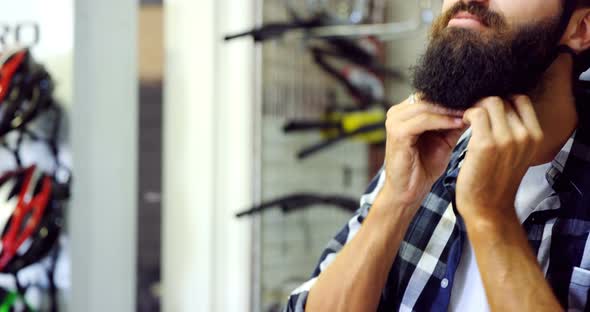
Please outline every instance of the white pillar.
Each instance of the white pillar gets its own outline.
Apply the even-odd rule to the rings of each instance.
[[[138,5],[137,0],[76,0],[75,4],[74,93],[71,121],[72,150],[74,165],[74,179],[73,198],[68,221],[72,244],[72,298],[69,311],[136,311],[136,238],[138,113],[137,36],[137,21]]]
[[[252,193],[252,106],[254,94],[253,47],[248,41],[223,43],[222,38],[225,33],[242,30],[252,26],[253,14],[252,1],[220,0],[216,1],[166,0],[165,5],[165,61],[163,201],[163,291],[162,303],[163,311],[249,311],[250,295],[250,220],[235,220],[234,213],[249,206]]]

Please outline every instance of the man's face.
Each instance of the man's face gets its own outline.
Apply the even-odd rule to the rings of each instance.
[[[527,94],[540,84],[543,73],[554,58],[555,49],[560,38],[559,25],[562,9],[562,0],[462,0],[445,0],[443,6],[443,11],[432,27],[430,44],[414,70],[414,86],[426,100],[451,108],[464,109],[471,107],[480,99],[489,96],[507,97],[514,94]]]
[[[460,1],[467,4],[471,2],[480,4],[485,7],[490,11],[501,15],[511,27],[538,22],[555,16],[560,13],[562,6],[562,0],[488,0],[444,0],[442,8],[442,17]],[[451,26],[458,27],[462,27],[476,29],[480,31],[485,30],[479,27],[474,27],[467,22],[463,23],[458,23]]]

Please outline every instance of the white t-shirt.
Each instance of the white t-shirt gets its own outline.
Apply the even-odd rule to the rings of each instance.
[[[479,271],[475,256],[474,251],[469,239],[465,239],[463,250],[459,266],[456,271],[451,296],[449,311],[480,311],[485,312],[490,311],[483,284]],[[522,181],[515,200],[515,206],[518,217],[522,224],[526,219],[544,199],[551,195],[552,189],[546,178],[546,173],[552,164],[548,163],[543,165],[529,168]]]

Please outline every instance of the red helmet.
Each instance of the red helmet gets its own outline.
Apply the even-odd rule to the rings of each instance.
[[[0,238],[1,245],[0,256],[0,272],[14,273],[24,267],[40,260],[48,254],[57,240],[62,226],[61,209],[55,195],[54,180],[34,166],[8,173],[0,178],[0,230],[2,234]]]
[[[54,87],[50,76],[43,66],[35,62],[28,49],[17,49],[19,50],[6,51],[0,55],[0,136],[4,135],[12,130],[19,129],[35,118],[41,112],[46,109],[53,103],[52,96]]]

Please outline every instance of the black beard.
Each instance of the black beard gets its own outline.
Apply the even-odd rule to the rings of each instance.
[[[466,110],[485,97],[496,96],[504,98],[517,94],[530,94],[541,82],[545,71],[555,59],[558,39],[559,19],[552,19],[521,27],[512,33],[501,32],[491,35],[467,29],[451,27],[439,30],[438,34],[434,33],[426,52],[420,59],[417,66],[413,68],[413,87],[419,92],[421,97],[428,102],[454,109]],[[495,31],[488,28],[485,32]]]

